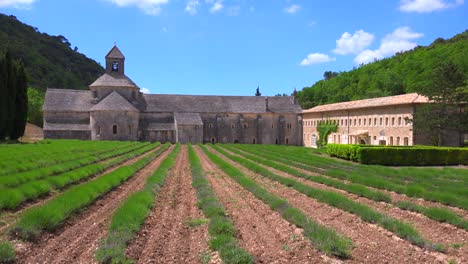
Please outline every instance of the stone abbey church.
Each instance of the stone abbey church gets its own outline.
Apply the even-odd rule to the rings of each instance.
[[[106,72],[88,87],[90,91],[58,89],[47,89],[43,108],[44,114],[44,137],[54,139],[112,140],[176,142],[185,143],[226,143],[302,145],[302,109],[293,97],[231,96],[210,96],[151,94],[143,94],[135,83],[125,75],[125,57],[115,45],[106,56]]]

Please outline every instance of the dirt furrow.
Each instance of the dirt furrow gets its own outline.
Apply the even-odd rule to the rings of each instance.
[[[392,233],[374,224],[364,222],[357,216],[319,202],[297,191],[252,172],[244,167],[226,158],[226,160],[238,168],[244,173],[262,185],[269,191],[287,200],[292,205],[299,208],[312,218],[320,223],[333,228],[351,239],[356,247],[352,252],[352,258],[346,262],[350,263],[446,263],[448,259],[452,258],[444,254],[425,250],[413,245],[406,241],[401,239]],[[457,257],[452,257],[458,260]]]
[[[258,164],[261,166],[280,176],[296,180],[306,185],[316,188],[323,189],[329,191],[337,192],[355,201],[370,207],[381,213],[414,225],[417,230],[426,238],[434,242],[449,245],[448,252],[450,256],[456,257],[464,261],[468,261],[468,232],[449,224],[436,221],[428,218],[421,214],[399,209],[399,208],[384,202],[376,202],[372,200],[352,194],[342,190],[306,180],[272,168]],[[236,155],[235,153],[226,150],[229,154]]]
[[[115,165],[108,168],[102,172],[87,178],[83,179],[76,183],[74,183],[60,190],[53,190],[47,195],[39,198],[33,201],[26,202],[22,206],[17,209],[13,211],[5,211],[0,214],[0,222],[2,226],[0,228],[0,234],[7,232],[9,227],[13,226],[19,218],[19,216],[27,210],[34,207],[40,206],[44,204],[50,200],[54,198],[62,192],[70,187],[99,177],[103,175],[111,172],[123,166],[131,164],[155,151],[161,147],[157,147],[140,155],[130,159],[120,164]],[[118,158],[119,156],[103,160],[108,161],[112,159]]]
[[[235,226],[238,231],[238,239],[240,246],[246,249],[249,253],[253,255],[257,263],[310,263],[337,262],[337,260],[329,258],[312,247],[311,243],[303,237],[302,230],[284,220],[278,213],[270,209],[268,205],[259,200],[241,186],[231,179],[206,157],[206,155],[198,148],[196,148],[197,153],[201,160],[202,165],[207,174],[210,183],[214,191],[226,209],[226,212],[233,221]]]
[[[196,195],[191,183],[191,175],[188,157],[187,146],[182,146],[181,151],[176,160],[174,168],[170,171],[165,184],[158,192],[155,205],[145,223],[136,237],[131,243],[127,250],[127,255],[136,260],[137,263],[200,263],[202,253],[208,251],[208,232],[206,224],[190,227],[187,223],[191,220],[198,220],[203,219],[203,215],[196,205]]]
[[[42,236],[39,243],[35,244],[30,243],[20,246],[21,250],[18,254],[18,263],[95,263],[94,254],[99,244],[99,241],[104,238],[107,232],[107,227],[115,210],[120,204],[124,200],[133,193],[142,188],[145,184],[147,179],[154,171],[173,148],[171,147],[131,178],[98,200],[86,209],[65,223],[64,226],[52,234],[46,234]]]
[[[468,219],[468,211],[461,208],[451,206],[442,204],[437,202],[428,201],[421,198],[416,198],[410,197],[404,194],[400,194],[392,191],[383,190],[368,186],[365,186],[371,190],[378,191],[389,195],[394,202],[403,201],[411,202],[417,204],[421,206],[430,207],[443,207],[452,210],[459,215],[465,219]],[[293,169],[300,171],[312,176],[316,176],[318,175],[346,183],[351,183],[348,181],[335,178],[328,176],[324,174],[320,174],[299,168],[290,165],[284,164],[284,165],[288,166]],[[245,150],[237,149],[240,151],[247,154],[251,155],[258,156],[258,155],[244,151]],[[314,167],[314,168],[322,170],[322,168],[318,167]],[[344,160],[339,160],[342,161]]]

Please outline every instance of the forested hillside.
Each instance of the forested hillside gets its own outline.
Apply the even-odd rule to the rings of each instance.
[[[95,61],[78,52],[78,47],[72,47],[68,40],[63,36],[51,36],[45,33],[39,32],[37,28],[25,24],[16,19],[16,17],[0,14],[0,54],[4,54],[8,48],[14,60],[23,61],[29,82],[28,86],[42,90],[47,87],[77,89],[85,89],[104,72],[104,69]]]
[[[446,40],[441,38],[436,39],[430,46],[419,46],[409,51],[398,53],[394,56],[361,66],[348,72],[325,72],[324,76],[324,80],[319,81],[310,87],[306,87],[297,93],[297,98],[301,105],[304,109],[323,104],[376,97],[394,95],[415,92],[421,92],[425,87],[432,86],[432,76],[437,64],[442,61],[452,61],[464,74],[468,81],[468,29],[466,31]]]

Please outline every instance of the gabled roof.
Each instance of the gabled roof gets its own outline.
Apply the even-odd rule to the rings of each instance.
[[[124,75],[113,75],[105,73],[89,86],[92,87],[100,87],[98,86],[105,87],[133,87],[138,88],[138,87],[131,79]]]
[[[367,108],[389,106],[396,105],[415,104],[428,103],[429,99],[422,95],[415,93],[410,93],[412,94],[407,94],[392,96],[383,97],[368,99],[352,101],[336,103],[317,106],[313,108],[309,109],[303,111],[303,113],[313,113],[334,111]]]
[[[91,108],[91,111],[131,111],[138,112],[140,111],[136,108],[118,93],[114,91],[111,93],[102,100],[97,104]]]
[[[48,88],[46,92],[44,101],[43,110],[46,111],[60,111],[83,112],[88,112],[93,105],[92,102],[93,99],[91,91],[76,90],[60,89],[54,89]]]
[[[178,125],[203,125],[202,119],[198,113],[176,113],[174,114],[177,124]]]
[[[266,97],[258,96],[219,96],[179,95],[157,94],[143,94],[147,104],[146,112],[164,112],[187,113],[257,113],[259,114],[267,112],[267,102]],[[278,113],[301,113],[302,110],[298,104],[294,102],[294,97],[268,97],[268,111]]]
[[[112,58],[125,59],[124,55],[122,53],[115,44],[114,47],[110,50],[106,56],[106,58]]]

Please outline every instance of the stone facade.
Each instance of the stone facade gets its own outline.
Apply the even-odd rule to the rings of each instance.
[[[116,46],[106,55],[106,73],[90,85],[90,91],[55,89],[47,89],[44,105],[44,138],[72,138],[94,140],[131,140],[191,143],[221,142],[226,143],[302,145],[302,110],[293,97],[220,96],[169,95],[165,94],[142,94],[136,84],[125,75],[125,58]]]
[[[426,97],[416,94],[401,95],[347,102],[319,106],[303,111],[304,145],[310,147],[315,147],[319,136],[317,130],[317,126],[320,121],[328,121],[338,123],[338,131],[335,133],[331,133],[327,139],[328,143],[347,144],[395,145],[404,146],[431,144],[428,137],[415,131],[412,124],[408,119],[412,119],[415,112],[420,104],[429,103]],[[459,145],[459,142],[453,142],[453,145]]]

